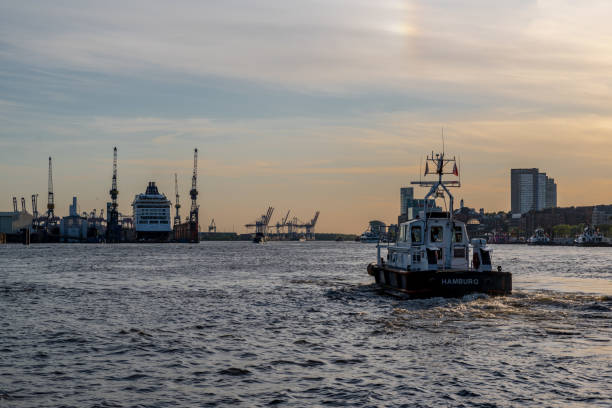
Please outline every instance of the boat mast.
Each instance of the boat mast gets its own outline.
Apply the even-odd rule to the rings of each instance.
[[[453,224],[454,198],[448,187],[460,187],[460,180],[443,180],[443,175],[452,175],[458,177],[459,174],[455,157],[449,159],[445,158],[445,152],[433,154],[433,150],[431,154],[426,157],[425,177],[429,174],[437,174],[437,181],[414,181],[410,184],[426,187],[431,187],[424,199],[424,213],[425,231],[427,231],[428,218],[427,213],[428,199],[433,196],[435,201],[436,196],[444,197],[445,192],[449,199],[449,219],[452,226]],[[451,268],[451,257],[452,243],[450,243],[449,251],[446,257],[445,267]],[[429,167],[430,162],[435,167],[435,171],[430,171]],[[452,170],[448,170],[450,162],[452,165]]]
[[[424,200],[425,210],[425,219],[427,219],[427,201],[431,196],[435,196],[437,193],[446,194],[449,198],[449,209],[451,221],[452,221],[454,208],[454,198],[449,189],[449,187],[460,187],[460,180],[443,180],[443,175],[453,175],[458,177],[458,170],[455,157],[451,158],[445,158],[445,152],[433,154],[433,150],[430,156],[429,154],[426,159],[425,176],[429,174],[436,174],[438,179],[437,181],[414,181],[410,184],[431,188]],[[435,167],[435,171],[430,171],[429,166],[430,162]],[[452,170],[447,170],[451,162],[452,164]]]

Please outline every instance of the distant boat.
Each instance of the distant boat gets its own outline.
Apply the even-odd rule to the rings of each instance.
[[[582,234],[575,239],[574,243],[579,246],[610,246],[610,243],[605,241],[604,237],[601,233],[590,226],[586,226]]]
[[[550,244],[550,238],[547,236],[542,228],[537,228],[534,232],[534,234],[528,239],[527,243],[530,245],[545,245]]]
[[[375,243],[379,242],[380,238],[380,236],[374,232],[370,230],[367,230],[360,236],[359,241],[363,243]]]

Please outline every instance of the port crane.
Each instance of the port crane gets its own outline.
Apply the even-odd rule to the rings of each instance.
[[[288,211],[285,217],[279,222],[278,221],[275,227],[276,227],[276,233],[278,237],[280,237],[283,229],[287,226],[287,222],[291,210],[288,210]]]
[[[181,206],[179,201],[178,182],[177,174],[175,172],[175,204],[176,214],[174,218],[174,225],[175,227],[180,224],[180,215],[179,210]]]
[[[197,198],[198,194],[197,187],[197,170],[198,150],[196,147],[194,150],[194,159],[192,179],[192,186],[190,192],[191,202],[191,206],[189,218],[190,236],[190,242],[199,242],[199,207],[197,204]]]
[[[48,192],[47,215],[47,225],[53,222],[54,218],[54,195],[53,190],[52,167],[52,159],[53,158],[49,157],[48,162],[49,167],[48,170]]]
[[[257,220],[253,223],[247,224],[244,226],[247,228],[251,228],[255,227],[255,239],[264,239],[267,235],[267,231],[269,223],[273,213],[274,209],[273,207],[268,207],[267,212],[264,214]]]
[[[119,242],[121,233],[121,227],[119,223],[119,218],[117,198],[119,193],[117,187],[117,148],[114,146],[113,153],[113,166],[112,185],[109,192],[111,199],[111,204],[109,209],[106,236],[106,241],[114,243]]]
[[[186,242],[199,243],[199,207],[197,203],[198,190],[197,189],[197,171],[198,149],[195,147],[194,152],[193,172],[192,177],[191,189],[189,193],[191,200],[191,207],[185,223],[180,223],[180,218],[178,208],[180,208],[178,190],[177,177],[175,173],[175,186],[176,194],[177,210],[174,222],[174,240],[181,242]]]
[[[18,212],[18,207],[17,198],[15,197],[12,198],[13,202],[13,212],[16,213]]]
[[[316,211],[315,215],[314,216],[309,223],[308,223],[303,226],[306,230],[306,239],[310,240],[314,240],[315,236],[315,228],[317,221],[319,217],[320,211]]]
[[[214,218],[213,218],[209,226],[208,227],[208,232],[211,233],[216,233],[217,231],[217,229]]]

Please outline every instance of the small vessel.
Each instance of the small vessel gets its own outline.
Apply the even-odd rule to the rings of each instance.
[[[370,230],[366,230],[359,238],[359,241],[363,243],[378,243],[380,239],[379,235]]]
[[[501,271],[501,265],[494,272],[491,261],[491,249],[482,237],[469,240],[465,223],[453,219],[453,195],[449,192],[449,187],[460,187],[460,181],[443,180],[443,175],[459,176],[455,158],[447,159],[444,152],[434,155],[432,151],[431,156],[427,156],[425,175],[432,174],[437,175],[437,180],[412,182],[414,184],[431,188],[424,200],[425,208],[416,218],[400,224],[396,244],[377,245],[377,262],[368,265],[368,272],[384,290],[396,291],[415,298],[438,297],[459,297],[472,293],[484,293],[490,295],[509,295],[512,290],[512,273]],[[448,211],[428,211],[427,204],[429,198],[448,198]],[[386,261],[381,255],[381,248],[387,248]],[[435,165],[435,171],[429,172],[429,163]],[[452,172],[446,169],[452,164]]]
[[[587,225],[584,230],[582,234],[575,239],[574,243],[579,246],[609,246],[609,242],[605,242],[603,235],[597,230],[592,227]]]
[[[546,235],[544,230],[541,228],[537,228],[534,232],[534,234],[528,239],[527,243],[530,245],[547,245],[551,243],[550,238]]]

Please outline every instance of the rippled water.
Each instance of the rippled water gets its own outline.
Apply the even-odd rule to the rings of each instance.
[[[270,243],[259,245],[244,242],[189,245],[0,245],[0,407],[231,406],[487,406],[612,406],[612,249],[509,246],[496,246],[493,262],[514,273],[514,295],[500,299],[477,295],[456,299],[405,300],[379,293],[364,267],[376,257],[374,245],[354,243]]]

